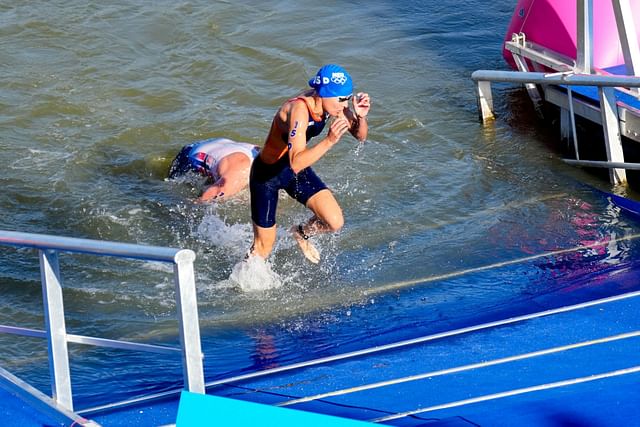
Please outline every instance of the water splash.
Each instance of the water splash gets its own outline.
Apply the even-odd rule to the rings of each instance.
[[[216,246],[223,250],[225,254],[231,258],[239,258],[245,255],[247,249],[250,245],[252,238],[252,232],[251,225],[246,223],[227,224],[224,218],[219,217],[216,213],[216,207],[212,206],[210,212],[204,216],[201,222],[197,227],[195,234],[199,237],[211,242]]]
[[[246,259],[236,264],[231,272],[230,280],[234,282],[245,292],[266,291],[264,290],[276,289],[282,286],[283,282],[278,274],[272,268],[269,262],[257,256],[251,256]]]

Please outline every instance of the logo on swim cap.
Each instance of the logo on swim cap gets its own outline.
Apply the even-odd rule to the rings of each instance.
[[[348,78],[343,72],[334,72],[333,74],[332,72],[331,82],[333,82],[340,85],[344,85],[347,82]]]
[[[315,89],[317,94],[322,98],[348,96],[353,93],[353,86],[351,77],[343,68],[338,65],[332,64],[328,64],[319,69],[314,78],[309,81],[309,85]]]

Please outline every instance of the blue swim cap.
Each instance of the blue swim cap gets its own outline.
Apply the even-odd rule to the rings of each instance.
[[[351,77],[343,67],[333,64],[328,64],[319,69],[315,77],[309,81],[309,85],[316,90],[316,92],[321,98],[338,97],[345,97],[351,95],[353,91],[353,85]]]

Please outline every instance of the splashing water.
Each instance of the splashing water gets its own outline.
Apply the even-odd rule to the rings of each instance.
[[[256,256],[250,256],[247,259],[236,264],[233,269],[230,278],[231,281],[236,283],[245,292],[261,291],[278,288],[282,286],[283,282],[278,274],[271,269],[271,264],[260,257]]]
[[[213,212],[210,214],[206,215],[198,226],[195,234],[200,237],[212,242],[215,246],[220,247],[229,257],[238,258],[244,256],[250,244],[252,237],[252,230],[250,224],[242,223],[232,224],[228,224]]]

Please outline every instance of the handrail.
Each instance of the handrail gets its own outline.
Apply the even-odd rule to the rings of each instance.
[[[616,87],[640,87],[640,77],[634,76],[600,75],[587,74],[559,73],[528,72],[514,71],[490,70],[477,70],[471,74],[471,79],[476,82],[485,81],[507,83],[526,83],[543,84],[564,85],[587,86]]]
[[[0,244],[23,247],[30,247],[43,250],[50,249],[61,251],[120,257],[166,262],[175,262],[184,257],[195,261],[195,254],[190,250],[153,246],[147,246],[125,243],[68,237],[0,230]]]
[[[621,139],[619,117],[615,92],[617,88],[640,88],[640,76],[597,75],[593,74],[576,74],[571,71],[552,73],[521,71],[479,70],[472,73],[471,79],[475,82],[478,107],[480,118],[483,123],[494,117],[491,82],[512,83],[519,83],[527,85],[563,85],[568,86],[569,111],[576,154],[576,158],[579,159],[577,136],[575,130],[575,116],[571,86],[597,86],[600,104],[599,108],[602,122],[607,161],[611,163],[624,163],[624,157]],[[610,167],[609,172],[611,183],[618,184],[627,180],[625,168]],[[628,94],[640,99],[640,95],[633,93]]]
[[[0,245],[33,248],[37,249],[39,253],[46,331],[0,325],[0,333],[47,338],[52,387],[52,399],[66,411],[73,411],[73,399],[71,385],[67,344],[71,342],[97,346],[160,353],[172,353],[177,351],[182,353],[183,372],[185,388],[191,392],[204,393],[204,379],[193,262],[196,254],[191,250],[133,244],[39,234],[0,230]],[[72,252],[94,255],[138,259],[170,263],[174,264],[174,281],[176,289],[176,302],[179,325],[181,349],[71,334],[66,333],[62,293],[62,283],[59,271],[58,252]]]
[[[147,344],[133,343],[125,341],[108,339],[71,334],[66,333],[68,343],[69,342],[121,349],[137,350],[165,354],[181,353],[181,349],[172,347]],[[45,331],[37,330],[29,328],[16,327],[4,325],[0,325],[0,333],[4,333],[46,339],[47,335]]]

